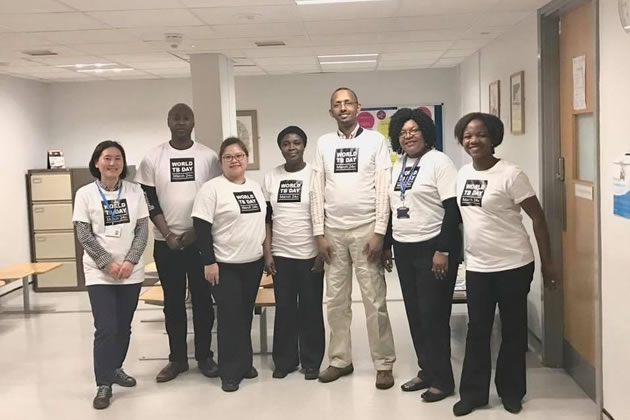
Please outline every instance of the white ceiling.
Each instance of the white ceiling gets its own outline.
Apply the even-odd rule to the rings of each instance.
[[[75,81],[113,79],[145,79],[187,77],[189,73],[188,54],[209,52],[226,54],[235,61],[235,75],[249,75],[384,70],[452,67],[516,24],[549,0],[389,0],[336,4],[297,6],[294,0],[0,0],[0,73],[25,78],[52,81]],[[320,65],[317,55],[360,54],[378,53],[377,62],[336,65]],[[135,70],[118,73],[85,74],[57,65],[112,63],[130,67]],[[173,50],[165,40],[166,32],[183,33],[184,39],[179,48]],[[34,57],[24,54],[25,50],[49,50],[58,54],[46,57]],[[256,47],[256,41],[284,41],[286,47]]]

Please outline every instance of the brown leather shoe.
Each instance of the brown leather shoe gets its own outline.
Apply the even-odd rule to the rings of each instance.
[[[156,377],[156,381],[159,383],[167,382],[172,380],[176,378],[179,374],[188,370],[189,368],[188,363],[177,362],[173,361],[168,363],[158,374]]]
[[[352,373],[354,369],[352,364],[351,364],[343,368],[339,368],[332,366],[328,366],[324,371],[320,373],[319,377],[319,381],[323,383],[333,382],[343,376],[348,375]]]
[[[387,389],[391,388],[394,384],[394,380],[393,375],[391,370],[378,370],[376,376],[376,388],[381,389]]]

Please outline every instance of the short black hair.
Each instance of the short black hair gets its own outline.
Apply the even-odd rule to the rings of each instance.
[[[194,113],[191,107],[188,105],[184,103],[178,103],[174,105],[173,105],[166,116],[170,117],[172,113],[180,108],[182,108],[190,112],[193,116],[194,118]]]
[[[400,145],[399,136],[403,126],[407,121],[412,120],[416,123],[422,135],[425,144],[429,147],[434,147],[436,140],[436,131],[434,122],[426,113],[419,109],[401,108],[396,111],[391,117],[388,132],[390,138],[393,151],[397,153],[402,153],[402,146]]]
[[[90,172],[94,178],[100,179],[101,175],[100,170],[96,166],[96,161],[98,161],[104,150],[108,148],[113,147],[117,148],[121,153],[123,160],[123,168],[121,173],[119,177],[121,179],[125,179],[127,175],[128,171],[126,158],[126,154],[123,147],[118,142],[110,140],[105,140],[98,144],[95,149],[91,157],[89,164],[89,168]]]
[[[219,154],[219,159],[222,159],[224,153],[226,148],[232,145],[237,145],[242,149],[245,154],[245,155],[249,157],[249,153],[248,149],[246,145],[242,140],[237,137],[227,137],[222,143],[220,147]]]
[[[502,143],[504,135],[504,125],[500,118],[491,114],[479,112],[473,112],[465,115],[458,121],[454,129],[454,133],[460,145],[463,143],[464,133],[469,123],[474,120],[480,120],[485,126],[493,147],[497,147]]]
[[[277,137],[277,141],[279,148],[281,145],[282,140],[286,135],[291,134],[295,134],[302,138],[305,148],[307,144],[307,136],[305,132],[300,128],[297,126],[289,126],[280,131],[280,132]]]
[[[345,91],[349,91],[352,95],[353,96],[356,103],[359,103],[357,94],[356,93],[353,89],[346,87],[340,87],[336,89],[335,89],[331,95],[330,99],[331,107],[333,98],[337,92],[345,90]]]

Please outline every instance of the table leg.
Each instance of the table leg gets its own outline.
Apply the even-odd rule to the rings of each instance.
[[[22,279],[23,285],[23,303],[24,313],[29,313],[31,312],[30,303],[30,296],[29,277],[31,276],[26,276]]]
[[[259,323],[260,321],[260,326],[259,330],[260,334],[260,350],[261,354],[268,354],[267,333],[267,319],[266,308],[261,308],[260,318]]]

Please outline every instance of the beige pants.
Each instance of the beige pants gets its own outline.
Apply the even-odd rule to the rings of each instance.
[[[377,263],[368,263],[367,256],[363,251],[365,246],[374,233],[374,222],[356,228],[346,230],[325,228],[325,235],[335,252],[331,263],[326,269],[327,301],[327,314],[330,331],[329,354],[330,365],[340,368],[345,367],[352,363],[351,328],[352,312],[351,308],[352,276],[352,266],[354,265],[356,275],[360,288],[366,316],[369,344],[373,362],[376,370],[391,370],[395,359],[395,351],[391,326],[386,305],[386,285],[382,266]]]

